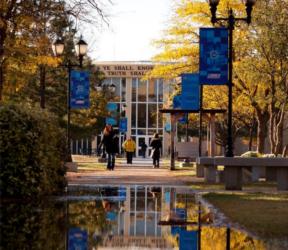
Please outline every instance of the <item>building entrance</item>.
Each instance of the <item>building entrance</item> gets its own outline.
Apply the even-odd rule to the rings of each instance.
[[[137,146],[136,157],[143,157],[144,152],[142,150],[142,146],[144,142],[147,146],[145,153],[145,158],[149,156],[150,149],[149,144],[150,141],[148,136],[138,136],[137,139]]]

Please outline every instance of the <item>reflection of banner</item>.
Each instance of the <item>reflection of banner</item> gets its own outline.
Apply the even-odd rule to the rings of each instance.
[[[191,231],[182,230],[179,234],[179,250],[197,250],[197,243],[198,245],[197,238],[197,231]]]
[[[89,85],[90,87],[89,80],[89,73],[85,71],[76,71],[72,70],[71,73],[70,88],[71,86],[70,99],[70,108],[73,109],[82,109],[89,108],[90,104],[89,99]]]
[[[182,81],[182,85],[181,104],[181,109],[192,110],[199,110],[199,75],[198,73],[196,74],[186,73],[181,75]]]
[[[182,117],[178,119],[178,122],[181,124],[186,124],[188,121],[188,115],[186,112]]]
[[[219,85],[228,83],[228,28],[200,28],[200,84],[204,84]]]
[[[186,209],[182,208],[175,208],[174,213],[174,215],[175,219],[183,221],[185,221],[187,217],[187,213]],[[180,234],[180,232],[184,230],[184,228],[179,226],[171,226],[171,234],[173,235]]]
[[[71,228],[70,230],[69,228],[68,243],[68,249],[71,250],[87,250],[88,248],[88,234],[86,230],[82,230],[79,228]]]

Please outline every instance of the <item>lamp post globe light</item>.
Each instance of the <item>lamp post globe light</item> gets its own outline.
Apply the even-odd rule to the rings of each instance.
[[[70,109],[71,111],[70,103],[71,87],[70,83],[71,79],[71,71],[73,67],[78,67],[82,68],[83,64],[83,57],[87,54],[87,50],[88,46],[86,42],[80,36],[80,40],[78,42],[75,46],[76,55],[77,55],[79,60],[79,64],[72,64],[69,59],[66,64],[64,64],[60,65],[68,69],[68,78],[67,99],[67,146],[66,144],[67,149],[66,162],[71,162],[72,161],[70,145]],[[63,55],[64,51],[65,45],[62,39],[58,38],[52,45],[53,53],[54,51],[55,56],[59,57]]]
[[[251,18],[252,10],[256,0],[246,0],[245,7],[246,5],[246,12],[247,16],[244,18],[239,18],[235,17],[232,9],[229,10],[228,17],[224,18],[218,18],[216,13],[218,4],[219,4],[220,0],[209,0],[210,9],[211,13],[211,22],[214,26],[215,23],[224,21],[227,22],[227,26],[229,33],[229,66],[228,70],[229,74],[228,83],[228,128],[227,143],[225,153],[225,157],[234,157],[233,150],[232,125],[232,97],[233,75],[233,31],[235,27],[235,21],[244,21],[249,25],[251,22]]]

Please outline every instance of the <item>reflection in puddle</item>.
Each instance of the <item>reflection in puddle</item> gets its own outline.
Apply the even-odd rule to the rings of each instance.
[[[0,249],[103,249],[180,249],[197,249],[197,241],[199,242],[197,233],[198,227],[198,204],[195,200],[195,195],[190,189],[170,187],[134,186],[108,187],[98,187],[80,192],[71,192],[66,196],[37,203],[9,204],[1,205],[1,212],[0,222],[1,236]],[[227,232],[226,228],[213,227],[213,218],[211,214],[202,212],[200,220],[203,224],[201,230],[201,249],[209,250],[226,249]],[[265,247],[263,242],[254,239],[239,231],[231,230],[230,241],[231,249],[281,249],[281,245],[276,247],[271,245]],[[194,243],[196,248],[191,248]]]

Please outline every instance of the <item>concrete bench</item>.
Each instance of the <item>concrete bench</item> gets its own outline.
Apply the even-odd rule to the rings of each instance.
[[[228,157],[198,157],[196,163],[204,165],[204,171],[205,173],[205,166],[208,172],[207,175],[207,179],[204,172],[204,178],[211,181],[214,177],[216,182],[216,170],[218,165],[224,165],[225,185],[225,190],[242,190],[243,178],[243,174],[242,172],[243,168],[252,168],[252,180],[258,180],[264,173],[263,168],[266,168],[266,176],[266,180],[275,179],[269,175],[275,174],[271,170],[271,169],[278,174],[276,176],[277,186],[278,190],[288,190],[288,158],[260,158]],[[270,169],[270,172],[267,170]],[[213,178],[210,176],[213,175]]]
[[[199,177],[204,177],[204,181],[208,183],[216,183],[217,167],[214,163],[214,157],[198,157],[196,160],[196,176]]]

